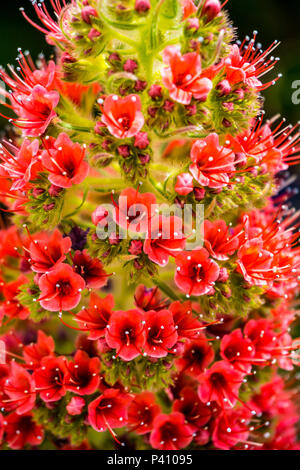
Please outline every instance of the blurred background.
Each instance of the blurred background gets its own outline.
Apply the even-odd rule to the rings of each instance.
[[[257,40],[266,48],[276,39],[281,42],[274,55],[281,58],[276,70],[267,75],[268,81],[280,73],[284,74],[277,84],[264,92],[265,100],[265,107],[267,118],[279,113],[291,123],[297,122],[300,118],[300,103],[297,105],[292,103],[292,95],[295,90],[292,87],[293,82],[300,79],[300,0],[229,0],[226,7],[229,12],[230,17],[237,31],[238,38],[242,39],[247,35],[252,35],[253,29],[259,32]],[[29,50],[35,59],[40,52],[44,52],[48,58],[51,53],[51,47],[46,44],[43,35],[24,20],[18,8],[24,7],[31,18],[35,20],[35,13],[30,0],[9,0],[1,4],[0,29],[0,64],[4,66],[8,63],[14,63],[18,47]],[[0,120],[0,126],[4,127],[4,122]],[[300,101],[300,92],[297,97]]]

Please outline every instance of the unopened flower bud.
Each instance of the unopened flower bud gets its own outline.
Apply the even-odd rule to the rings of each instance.
[[[219,1],[220,0],[206,0],[202,10],[202,15],[205,15],[207,19],[208,22],[212,21],[220,12],[221,10],[221,5]]]
[[[149,95],[153,100],[158,99],[160,99],[162,96],[162,87],[159,85],[154,85],[156,84],[152,85],[149,91]]]
[[[191,174],[189,173],[184,173],[177,176],[177,180],[174,188],[177,193],[181,195],[185,196],[192,192],[193,190],[193,178]]]
[[[76,62],[76,58],[75,58],[68,53],[69,52],[64,52],[61,57],[61,63],[63,64],[67,63],[66,64],[74,63]]]
[[[92,28],[88,34],[88,38],[92,41],[95,39],[96,39],[102,34],[99,31],[93,28]]]
[[[219,282],[226,282],[228,280],[229,276],[228,272],[226,268],[222,267],[219,272],[219,276],[217,280]]]
[[[84,22],[88,24],[91,24],[91,17],[96,17],[98,16],[97,12],[94,8],[90,6],[87,6],[83,8],[81,12],[81,17]]]
[[[135,73],[136,70],[138,66],[136,62],[137,61],[131,60],[133,59],[129,59],[124,63],[123,70],[129,73]]]
[[[192,18],[188,18],[187,21],[187,27],[188,29],[192,29],[196,31],[198,30],[200,25],[199,23],[199,19],[196,17]]]
[[[148,147],[149,143],[149,141],[148,136],[146,132],[138,132],[136,136],[135,137],[134,146],[140,149],[145,149]]]
[[[223,126],[226,128],[230,128],[232,125],[230,121],[225,118],[224,118],[222,122]]]
[[[220,96],[224,96],[229,94],[231,91],[231,86],[228,80],[222,80],[221,83],[220,81],[216,87],[216,88],[219,92]]]
[[[168,100],[166,100],[163,106],[163,109],[167,112],[172,112],[174,108],[174,103],[172,101]]]
[[[137,80],[135,84],[135,91],[138,92],[144,91],[147,86],[147,82],[146,81],[138,80]]]
[[[139,13],[145,13],[151,8],[151,4],[149,0],[136,0],[135,5],[135,10]]]
[[[112,64],[115,62],[120,62],[121,60],[120,56],[116,53],[113,53],[109,55],[108,61]]]
[[[43,210],[46,212],[53,210],[55,206],[55,203],[51,203],[43,206]]]
[[[205,190],[206,189],[202,188],[195,187],[194,190],[194,196],[196,201],[201,201],[205,196]]]
[[[150,155],[148,154],[142,154],[138,155],[138,157],[142,165],[146,165],[150,160]]]
[[[143,245],[142,241],[138,240],[132,240],[130,244],[130,246],[128,250],[130,254],[135,255],[139,255],[142,253]]]
[[[57,186],[52,184],[49,189],[48,192],[51,197],[56,197],[60,194],[63,189],[63,188]]]
[[[41,188],[34,188],[32,192],[33,196],[36,197],[40,196],[41,195],[45,192],[45,189]]]
[[[236,95],[238,100],[243,100],[245,95],[244,90],[240,88],[236,90],[235,90],[234,94]]]
[[[120,145],[118,148],[118,153],[124,158],[126,158],[130,156],[130,147],[127,145]]]

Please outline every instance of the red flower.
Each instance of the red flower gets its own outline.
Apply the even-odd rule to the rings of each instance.
[[[27,413],[33,409],[35,402],[36,397],[35,386],[34,382],[31,375],[20,365],[13,360],[11,363],[10,373],[4,384],[4,392],[10,398],[7,401],[11,407],[12,404],[15,411],[18,415],[22,415]],[[1,403],[3,403],[5,408],[6,399]]]
[[[128,311],[117,311],[113,313],[110,318],[105,337],[106,341],[110,348],[116,349],[116,356],[126,361],[129,361],[135,358],[142,353],[141,349],[145,346],[145,337],[144,318],[142,314],[139,310],[130,310]]]
[[[174,259],[177,266],[175,277],[175,282],[178,287],[189,296],[192,295],[204,295],[213,292],[213,286],[219,275],[219,266],[214,261],[209,258],[209,253],[203,248],[195,250],[182,252]]]
[[[270,270],[271,265],[273,256],[272,253],[264,248],[264,244],[262,240],[258,238],[254,238],[254,239],[246,241],[239,249],[237,254],[238,258],[237,262],[237,270],[243,275],[245,280],[251,285],[263,286],[272,285],[272,282],[275,277],[276,271],[272,276],[272,270]],[[268,276],[270,271],[272,277]]]
[[[116,95],[110,95],[104,99],[103,112],[101,118],[101,122],[105,124],[112,135],[117,138],[121,139],[130,138],[137,135],[144,125],[144,118],[141,109],[141,101],[138,95],[131,94],[122,98]]]
[[[183,353],[181,357],[175,361],[176,366],[180,371],[197,378],[200,374],[204,372],[209,365],[214,359],[214,351],[205,337],[199,339],[185,342],[184,349]]]
[[[153,448],[164,450],[178,450],[187,447],[191,442],[193,438],[193,433],[191,427],[185,424],[185,418],[183,414],[178,412],[174,412],[169,415],[163,414],[159,414],[155,419],[153,425],[153,429],[150,436],[150,443]]]
[[[100,361],[98,357],[90,358],[86,352],[78,349],[74,357],[74,362],[69,362],[67,365],[67,372],[65,378],[65,385],[67,390],[80,395],[89,395],[95,392],[99,386],[100,380],[99,371],[100,373]]]
[[[255,349],[255,358],[259,360],[260,359],[268,360],[272,357],[272,353],[276,343],[277,338],[274,332],[272,325],[270,321],[264,318],[256,320],[249,320],[246,325],[244,329],[244,333],[245,337],[249,339],[252,343]]]
[[[9,145],[12,150],[10,151],[5,147],[5,143],[1,147],[2,150],[1,155],[1,159],[3,163],[0,164],[0,174],[3,169],[3,174],[8,176],[13,182],[10,188],[11,191],[22,190],[27,188],[29,182],[37,177],[38,172],[42,171],[42,167],[39,158],[39,144],[38,140],[31,141],[27,139],[24,139],[20,148]]]
[[[24,346],[23,351],[23,355],[25,359],[26,363],[27,363],[31,366],[38,366],[40,363],[43,357],[53,355],[55,348],[55,344],[53,339],[51,336],[47,336],[42,330],[38,330],[37,337],[37,342]]]
[[[78,143],[74,143],[66,133],[61,133],[53,144],[42,152],[42,163],[45,169],[49,171],[50,175],[47,177],[52,184],[61,188],[70,188],[72,185],[81,183],[87,176],[89,169],[88,163],[84,161],[85,155],[85,148],[80,146]]]
[[[187,195],[192,192],[194,187],[193,184],[193,178],[191,174],[189,173],[183,173],[177,176],[177,180],[174,188],[176,192],[180,195],[186,196]]]
[[[219,143],[219,138],[216,133],[212,133],[204,139],[198,140],[193,144],[191,151],[191,157],[192,163],[189,168],[192,175],[201,186],[207,186],[211,188],[221,188],[227,185],[230,179],[230,173],[235,171],[235,156],[232,150],[222,146]]]
[[[228,260],[231,255],[235,252],[239,245],[239,241],[238,234],[234,236],[230,236],[228,228],[224,220],[216,220],[215,222],[211,222],[205,219],[204,224],[204,243],[206,248],[212,257],[216,259],[221,261]]]
[[[163,61],[166,67],[162,69],[162,78],[164,86],[169,90],[170,97],[175,101],[185,105],[189,105],[193,97],[198,100],[205,101],[212,87],[212,83],[210,79],[201,76],[201,58],[199,54],[195,52],[193,52],[182,55],[181,54],[176,46],[167,46],[163,52]]]
[[[19,117],[13,120],[14,124],[21,129],[22,129],[25,136],[38,137],[45,133],[52,120],[57,116],[54,110],[60,99],[58,91],[49,91],[41,85],[35,85],[25,94],[15,92],[11,97],[12,104],[15,112]]]
[[[119,205],[115,204],[115,221],[122,227],[131,231],[141,233],[147,232],[150,220],[154,213],[156,206],[156,197],[151,193],[139,193],[139,191],[133,188],[125,188],[120,194],[119,201]]]
[[[179,338],[196,339],[201,335],[201,331],[205,328],[193,314],[192,311],[192,306],[190,301],[183,302],[175,301],[169,307],[169,309],[173,315],[174,324],[175,324]]]
[[[209,422],[212,416],[212,412],[208,406],[200,401],[196,391],[191,387],[186,386],[180,393],[180,398],[174,401],[173,407],[173,411],[180,412],[185,416],[185,420],[186,422],[192,430],[194,432],[198,430]]]
[[[251,413],[246,409],[240,407],[240,408],[233,410],[227,410],[222,413],[215,421],[214,426],[212,437],[213,443],[218,449],[226,450],[230,450],[240,442],[246,443],[250,430],[248,426],[251,417]]]
[[[131,402],[128,409],[128,424],[130,427],[130,429],[140,435],[146,434],[152,430],[153,422],[155,418],[160,412],[160,407],[155,401],[155,395],[151,392],[145,391],[135,396],[135,398]]]
[[[100,288],[104,287],[107,283],[108,278],[108,274],[106,273],[100,260],[93,258],[89,256],[86,250],[81,251],[76,251],[73,260],[75,272],[76,272],[82,276],[86,283],[86,287],[91,288]]]
[[[27,443],[32,446],[36,446],[41,444],[43,440],[44,434],[42,427],[36,424],[30,412],[21,416],[16,413],[12,413],[6,417],[4,422],[5,428],[5,435],[6,441],[8,445],[11,449],[18,450],[23,449]]]
[[[212,367],[198,377],[199,382],[198,393],[200,400],[205,403],[215,401],[220,405],[222,409],[234,407],[237,401],[239,389],[243,381],[244,374],[236,369],[226,361],[220,361],[214,363]]]
[[[172,216],[168,217],[161,215],[152,218],[150,221],[150,230],[144,243],[144,251],[148,256],[151,261],[161,266],[165,266],[168,262],[170,256],[175,256],[184,249],[186,239],[182,231],[182,220],[178,217]]]
[[[7,317],[12,318],[18,318],[24,321],[30,314],[29,310],[21,305],[18,299],[18,295],[20,294],[20,287],[27,283],[28,283],[28,279],[22,275],[16,280],[8,283],[4,285],[3,290],[4,301],[0,307],[0,320],[6,315]]]
[[[62,263],[66,258],[66,254],[70,252],[72,243],[70,237],[63,237],[57,228],[50,237],[45,233],[41,233],[37,238],[31,241],[28,251],[29,262],[33,271],[39,273],[44,273],[56,269],[60,263]]]
[[[112,428],[119,428],[124,426],[127,422],[128,405],[130,400],[129,396],[124,394],[117,389],[110,388],[110,389],[105,390],[103,394],[89,404],[88,409],[88,419],[91,426],[98,432],[102,432],[108,429],[112,435],[116,435],[112,432]]]
[[[80,312],[76,314],[75,318],[81,329],[85,331],[89,331],[89,339],[96,340],[104,337],[113,309],[114,303],[114,297],[110,294],[103,299],[94,293],[91,293],[89,307],[88,309],[83,308]]]
[[[251,370],[253,363],[255,363],[255,349],[253,343],[249,339],[244,337],[240,329],[236,329],[229,334],[224,336],[221,342],[220,349],[221,357],[225,360],[229,361],[232,365],[245,374],[249,374]]]
[[[167,306],[167,302],[163,299],[161,293],[157,287],[148,288],[142,284],[136,288],[134,296],[135,303],[137,307],[145,311],[154,310],[158,311],[163,309]]]
[[[235,85],[239,83],[244,83],[248,86],[254,88],[259,91],[263,90],[274,84],[277,78],[263,85],[259,79],[262,76],[268,71],[273,69],[278,59],[273,57],[267,60],[268,55],[273,51],[277,42],[276,40],[265,52],[254,46],[255,42],[256,32],[253,38],[245,48],[245,40],[240,48],[236,45],[232,45],[230,54],[226,58],[224,62],[225,64],[225,68],[226,78],[231,85]]]
[[[67,371],[66,360],[64,356],[58,357],[47,356],[42,359],[41,363],[41,367],[34,371],[33,376],[36,386],[36,391],[40,393],[41,399],[47,403],[57,401],[61,399],[66,393],[65,379]]]
[[[178,335],[173,320],[173,314],[167,310],[161,310],[159,311],[146,311],[144,317],[145,321],[146,339],[144,350],[148,356],[158,358],[167,356],[170,350],[175,344],[178,338]]]
[[[41,297],[38,299],[41,305],[45,310],[56,311],[71,310],[77,306],[81,298],[81,292],[85,287],[85,281],[81,276],[75,273],[69,265],[61,263],[54,271],[43,274],[39,280],[39,287],[41,291]]]

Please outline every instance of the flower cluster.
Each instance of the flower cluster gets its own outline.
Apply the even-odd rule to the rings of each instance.
[[[298,126],[286,125],[284,119],[264,121],[261,92],[278,81],[272,71],[279,59],[272,56],[277,40],[264,51],[256,43],[257,32],[242,42],[234,42],[234,31],[219,0],[153,0],[121,0],[117,2],[102,0],[50,0],[50,4],[32,2],[37,19],[21,8],[24,18],[41,32],[55,49],[55,59],[48,61],[41,55],[35,64],[29,53],[18,49],[17,66],[0,70],[0,77],[7,86],[0,112],[10,123],[0,145],[0,357],[0,443],[2,449],[117,449],[122,446],[139,449],[298,450],[297,429],[299,418],[297,387],[299,359],[299,326],[297,306],[300,272],[299,216],[289,201],[293,193],[285,170],[300,161],[300,140]],[[269,71],[273,77],[267,82],[262,77]],[[197,217],[202,206],[205,218]]]

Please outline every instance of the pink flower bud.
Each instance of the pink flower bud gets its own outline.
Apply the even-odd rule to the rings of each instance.
[[[116,53],[113,53],[109,55],[108,61],[111,63],[115,62],[119,62],[121,60],[120,56]]]
[[[143,243],[139,240],[132,240],[130,246],[130,248],[128,250],[130,254],[135,255],[140,255],[142,253]]]
[[[34,188],[32,194],[33,192],[33,196],[36,197],[40,196],[41,195],[45,192],[45,189],[41,188]]]
[[[221,83],[220,81],[216,87],[220,94],[220,96],[224,96],[229,94],[231,91],[231,87],[229,82],[227,81],[229,80],[222,80]]]
[[[51,203],[43,206],[43,210],[46,212],[50,211],[54,209],[55,205],[54,203]]]
[[[151,8],[151,4],[149,0],[136,0],[135,5],[135,10],[139,13],[145,13]]]
[[[144,90],[147,86],[147,82],[146,81],[138,80],[137,80],[135,84],[135,91],[140,92]]]
[[[196,17],[192,18],[187,19],[187,27],[188,29],[192,29],[196,31],[198,30],[200,25],[199,23],[199,19]]]
[[[60,194],[63,189],[63,188],[56,186],[52,184],[49,189],[48,192],[51,197],[56,197]]]
[[[184,173],[177,176],[177,181],[174,189],[178,194],[183,195],[187,195],[193,191],[193,178],[191,174],[189,173]]]
[[[152,85],[149,91],[149,96],[153,99],[160,99],[162,96],[162,87],[159,85]]]
[[[207,19],[208,22],[212,21],[220,12],[221,10],[221,5],[219,1],[220,0],[206,0],[206,1],[202,10],[202,15],[205,15]]]
[[[174,108],[174,103],[172,101],[168,100],[166,100],[163,106],[163,109],[167,112],[172,112]]]
[[[245,95],[244,90],[240,88],[236,90],[235,90],[234,94],[236,95],[238,100],[243,100]]]
[[[149,141],[148,136],[146,132],[139,132],[135,137],[134,146],[140,149],[145,149],[148,147],[149,143]]]
[[[150,160],[150,155],[148,154],[141,155],[143,154],[139,155],[138,156],[138,157],[142,165],[146,165]]]
[[[92,28],[88,34],[88,38],[93,41],[94,39],[98,38],[101,34],[100,32],[93,28]]]
[[[136,70],[138,66],[136,62],[137,61],[131,60],[133,59],[129,59],[124,63],[123,70],[129,73],[135,73]]]
[[[87,6],[83,8],[81,12],[81,17],[84,22],[88,24],[91,24],[91,17],[96,17],[98,16],[97,12],[94,8],[90,6]]]
[[[202,201],[205,196],[205,189],[197,187],[195,187],[194,190],[194,196],[196,201]]]
[[[218,283],[219,282],[226,282],[228,280],[229,276],[227,269],[223,267],[224,268],[220,268],[218,280],[217,278]]]
[[[61,57],[61,63],[63,64],[67,63],[67,64],[71,63],[75,63],[76,61],[77,60],[68,53],[69,52],[64,52]]]
[[[229,111],[233,111],[234,109],[234,103],[230,102],[225,102],[224,104],[223,102],[223,107]]]
[[[120,145],[118,148],[118,153],[124,158],[125,158],[129,157],[130,153],[130,149],[128,145]]]
[[[233,125],[232,124],[229,120],[228,121],[225,117],[222,122],[222,123],[225,128],[229,128]]]

